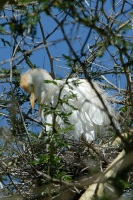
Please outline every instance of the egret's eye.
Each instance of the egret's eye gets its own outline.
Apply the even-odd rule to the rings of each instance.
[[[30,93],[34,92],[34,88],[33,83],[30,83],[28,86],[28,92]]]

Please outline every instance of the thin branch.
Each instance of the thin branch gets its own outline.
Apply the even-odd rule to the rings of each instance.
[[[47,54],[49,58],[51,70],[51,74],[54,80],[55,77],[53,63],[53,58],[50,53],[47,43],[44,31],[44,27],[43,27],[41,22],[39,19],[39,23],[42,35],[43,41]]]

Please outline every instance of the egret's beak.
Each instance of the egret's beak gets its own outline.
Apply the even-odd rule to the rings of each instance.
[[[36,101],[35,93],[33,92],[35,91],[31,92],[30,99],[30,101],[32,109],[34,109],[35,99]]]
[[[34,108],[36,98],[34,90],[34,86],[32,84],[31,88],[30,99],[31,106],[33,110]]]

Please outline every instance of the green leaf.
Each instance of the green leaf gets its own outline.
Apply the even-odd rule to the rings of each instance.
[[[44,83],[52,83],[56,85],[57,85],[57,82],[53,80],[44,80]]]

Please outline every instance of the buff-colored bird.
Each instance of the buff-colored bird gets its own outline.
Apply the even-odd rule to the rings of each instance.
[[[39,115],[44,119],[44,123],[48,124],[53,124],[53,114],[51,113],[45,116],[45,111],[43,114],[43,105],[52,106],[50,107],[56,108],[56,126],[62,129],[69,127],[62,114],[68,114],[68,118],[69,122],[73,125],[73,130],[69,130],[66,137],[73,138],[76,140],[80,140],[82,138],[89,142],[94,141],[97,131],[103,130],[104,127],[110,125],[110,120],[108,114],[113,115],[114,111],[109,104],[107,100],[107,97],[103,91],[101,90],[96,82],[92,82],[94,89],[91,85],[87,80],[83,79],[73,78],[66,80],[53,80],[51,76],[44,70],[38,69],[32,69],[21,75],[20,85],[26,92],[30,94],[30,99],[32,110],[34,107],[34,105],[36,98],[39,106]],[[46,126],[46,130],[49,131],[51,128],[51,126]],[[101,100],[97,95],[96,91],[100,94]],[[104,101],[102,103],[101,99]]]

